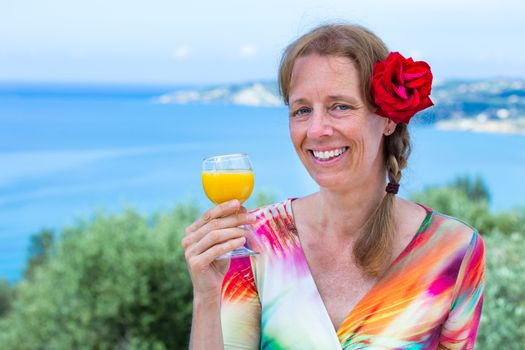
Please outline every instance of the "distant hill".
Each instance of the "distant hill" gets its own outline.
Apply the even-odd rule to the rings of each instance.
[[[434,107],[421,113],[421,117],[414,119],[414,123],[425,124],[435,124],[438,128],[478,131],[513,133],[525,133],[525,80],[511,79],[477,81],[453,80],[434,83],[432,98],[435,103]],[[155,101],[162,104],[222,104],[243,105],[261,107],[274,107],[283,105],[275,82],[252,82],[250,83],[224,85],[194,89],[181,89],[158,96]]]
[[[448,81],[435,85],[432,96],[436,106],[426,114],[427,122],[436,123],[439,128],[494,132],[513,133],[525,134],[525,80],[489,80],[485,81]]]
[[[276,83],[270,82],[252,82],[254,83],[237,84],[208,87],[200,89],[180,90],[164,94],[158,97],[156,101],[162,104],[171,104],[204,103],[244,105],[262,107],[268,107],[283,106]]]

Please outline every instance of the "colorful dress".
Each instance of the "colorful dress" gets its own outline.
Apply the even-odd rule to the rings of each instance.
[[[427,215],[416,235],[373,287],[347,315],[339,329],[335,330],[310,271],[295,228],[291,204],[290,199],[254,211],[258,219],[255,226],[259,256],[233,259],[223,282],[221,313],[225,349],[317,349],[321,350],[342,349],[473,349],[483,302],[484,247],[481,236],[473,229],[460,221],[427,208]]]

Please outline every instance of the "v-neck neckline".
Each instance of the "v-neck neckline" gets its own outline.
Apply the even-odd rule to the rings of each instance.
[[[300,251],[306,267],[308,276],[313,284],[321,308],[330,322],[332,332],[340,342],[339,333],[343,325],[345,325],[352,316],[354,312],[372,293],[399,262],[413,247],[415,242],[418,238],[427,228],[433,216],[434,212],[431,208],[419,203],[416,203],[426,211],[426,215],[419,227],[417,231],[409,242],[392,262],[384,272],[373,285],[346,314],[343,320],[337,329],[335,327],[330,316],[327,308],[322,298],[315,280],[300,239],[295,221],[292,205],[292,201],[298,198],[288,198],[285,203],[284,208],[291,220],[292,228],[295,232],[295,238],[297,246]]]

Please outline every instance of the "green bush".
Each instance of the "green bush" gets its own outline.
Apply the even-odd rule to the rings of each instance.
[[[158,214],[149,221],[131,209],[118,216],[97,215],[92,222],[83,222],[75,227],[64,230],[56,247],[56,253],[34,269],[32,278],[20,283],[17,297],[5,319],[0,320],[0,344],[7,349],[181,349],[186,348],[190,326],[192,290],[180,243],[185,227],[196,218],[198,211],[196,206],[178,206],[171,214]]]
[[[525,233],[505,234],[497,230],[493,234],[484,236],[486,252],[486,269],[484,302],[482,316],[478,333],[476,349],[502,349],[517,350],[522,349],[525,342],[525,263],[523,256],[525,249]]]
[[[447,186],[461,191],[473,202],[479,201],[483,201],[490,202],[491,196],[487,185],[482,178],[478,176],[474,178],[467,175],[465,176],[460,176],[455,179]]]
[[[30,240],[27,265],[24,271],[24,278],[31,279],[33,276],[35,269],[46,261],[49,255],[51,255],[54,247],[55,235],[53,230],[45,229],[41,229],[38,233],[31,236]]]
[[[462,177],[445,186],[431,187],[419,192],[414,193],[410,196],[410,200],[424,204],[444,214],[452,216],[462,220],[474,227],[483,235],[487,235],[497,231],[508,234],[517,232],[525,235],[525,207],[518,207],[502,212],[496,213],[490,212],[489,201],[490,195],[486,189],[486,185],[480,180],[469,180],[469,178]]]
[[[14,297],[14,287],[11,286],[7,280],[1,279],[0,280],[0,318],[4,315],[10,310],[12,301]]]

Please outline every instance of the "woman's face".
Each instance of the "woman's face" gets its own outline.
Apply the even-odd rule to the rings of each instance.
[[[289,123],[291,138],[296,151],[307,170],[320,187],[335,190],[343,190],[369,183],[385,173],[383,154],[383,135],[396,126],[392,121],[374,114],[366,105],[361,95],[359,75],[353,61],[345,57],[311,54],[297,59],[293,69],[289,92]]]

